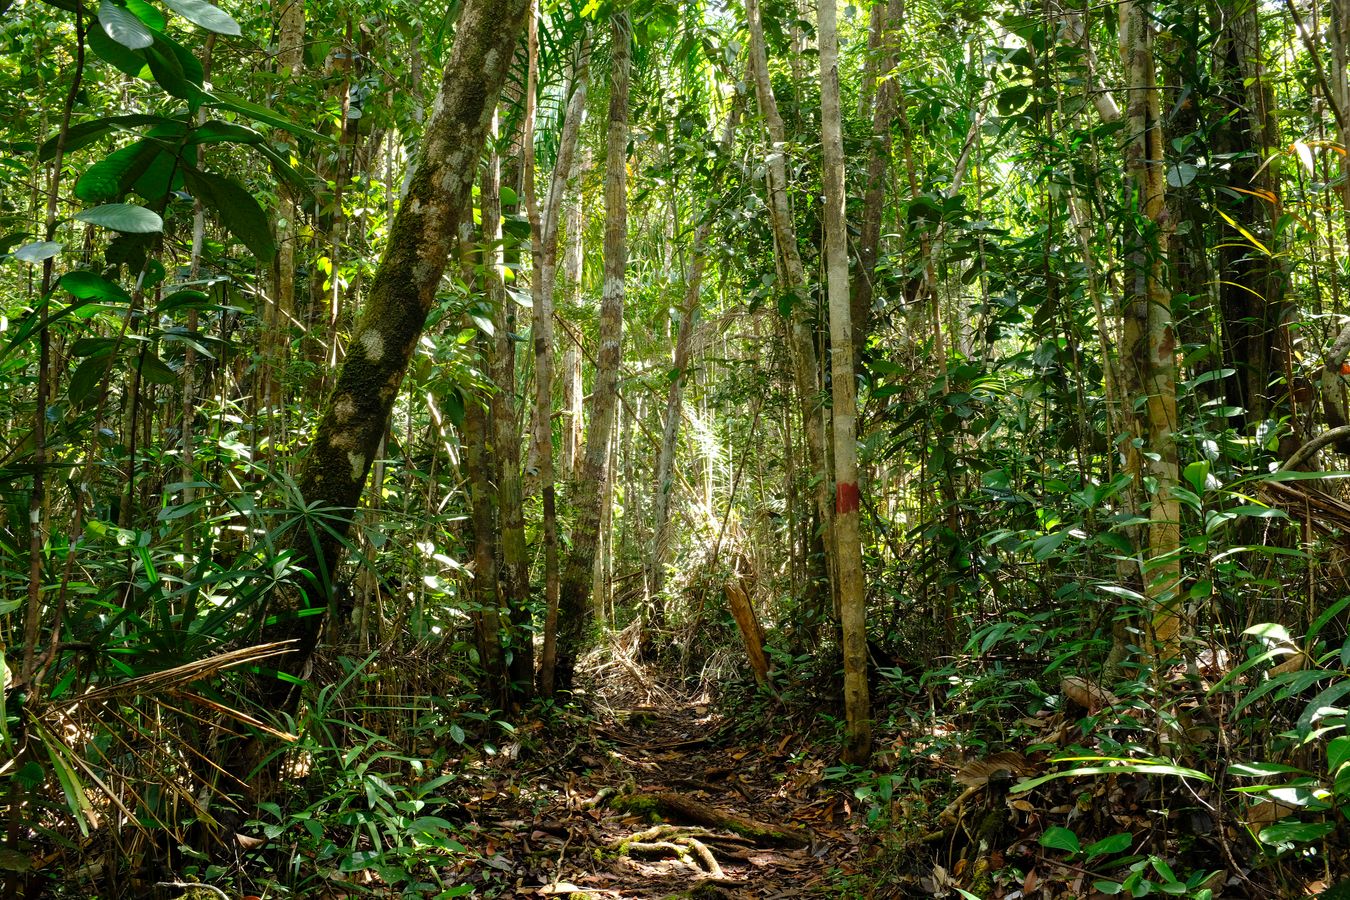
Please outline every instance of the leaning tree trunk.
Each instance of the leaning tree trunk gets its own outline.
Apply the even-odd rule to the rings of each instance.
[[[604,279],[599,326],[599,347],[586,452],[575,487],[575,522],[571,535],[571,551],[561,578],[555,688],[571,689],[576,660],[589,628],[591,610],[589,597],[602,511],[601,507],[618,395],[618,378],[621,356],[627,258],[627,222],[626,173],[629,126],[629,99],[631,26],[627,12],[614,11],[611,20],[612,42],[611,78],[606,153],[604,257]]]
[[[1180,639],[1179,591],[1180,581],[1180,507],[1174,492],[1179,476],[1178,452],[1173,431],[1177,423],[1175,341],[1172,328],[1170,294],[1165,283],[1166,191],[1163,133],[1148,0],[1128,0],[1121,5],[1121,50],[1129,87],[1126,123],[1125,165],[1134,225],[1127,238],[1122,305],[1124,331],[1123,352],[1128,406],[1143,399],[1142,421],[1137,424],[1147,453],[1129,453],[1136,478],[1149,488],[1149,521],[1147,547],[1143,554],[1144,585],[1150,608],[1152,651],[1160,661],[1176,654]]]
[[[454,46],[443,76],[440,101],[424,136],[420,162],[390,229],[387,247],[371,284],[369,297],[298,479],[302,501],[325,518],[311,529],[296,528],[289,542],[295,567],[309,576],[292,590],[276,591],[260,634],[261,642],[293,640],[296,646],[278,665],[290,677],[301,674],[320,634],[322,615],[314,613],[327,607],[333,578],[356,507],[412,355],[433,305],[462,217],[497,101],[524,23],[528,0],[466,0],[459,16]],[[292,710],[299,697],[288,680],[273,679],[263,682],[260,699],[267,709]]]
[[[859,521],[860,494],[858,475],[856,420],[856,382],[854,366],[845,203],[845,180],[835,0],[818,0],[819,54],[821,73],[821,101],[826,267],[829,302],[835,483],[834,537],[843,655],[846,726],[845,760],[853,764],[864,764],[871,754],[871,731],[867,671],[866,600]]]

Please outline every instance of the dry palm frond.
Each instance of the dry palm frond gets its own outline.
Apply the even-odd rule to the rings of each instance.
[[[167,669],[92,689],[74,700],[79,704],[101,703],[130,696],[142,696],[158,691],[174,691],[227,669],[286,654],[293,651],[295,641],[284,641],[236,649]],[[69,701],[63,701],[62,705],[69,706]]]

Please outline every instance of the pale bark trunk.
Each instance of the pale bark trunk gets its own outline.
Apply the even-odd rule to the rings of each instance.
[[[534,131],[534,98],[537,86],[537,36],[531,24],[530,81],[527,97],[528,108],[526,134],[525,197],[529,212],[532,235],[532,257],[533,337],[536,359],[536,390],[532,424],[531,468],[537,465],[543,508],[545,551],[545,581],[546,615],[539,681],[541,694],[552,697],[556,685],[559,610],[561,582],[556,513],[556,478],[554,467],[551,421],[553,388],[554,318],[553,297],[556,267],[559,211],[584,112],[588,77],[587,58],[588,36],[583,36],[575,83],[565,116],[559,148],[546,205],[541,215],[535,188]]]
[[[759,0],[747,0],[746,8],[750,39],[750,55],[757,98],[771,142],[766,163],[767,202],[776,245],[780,283],[784,292],[795,296],[788,327],[790,360],[806,442],[810,475],[815,484],[814,498],[825,536],[827,566],[832,593],[835,586],[833,542],[833,499],[826,467],[827,458],[826,435],[820,411],[820,386],[813,331],[807,321],[806,308],[810,294],[803,265],[797,246],[797,235],[787,194],[786,133],[770,80]]]
[[[297,568],[312,574],[313,582],[300,581],[294,589],[276,592],[260,635],[262,642],[296,640],[295,650],[279,660],[279,668],[292,677],[301,674],[320,633],[323,616],[302,614],[326,605],[347,532],[408,365],[436,297],[466,204],[496,103],[524,22],[527,0],[466,0],[458,20],[456,40],[441,84],[441,101],[427,128],[420,163],[391,227],[385,252],[371,284],[367,303],[297,481],[304,503],[332,515],[322,530],[293,532],[290,543]],[[292,709],[298,696],[289,682],[274,678],[261,684],[263,706],[275,710]]]
[[[568,341],[562,364],[563,403],[561,461],[562,477],[569,482],[575,477],[577,461],[582,450],[583,402],[584,393],[581,352],[574,342]],[[565,215],[566,244],[562,264],[563,305],[572,306],[579,300],[583,258],[583,203],[579,190],[573,190],[567,205]],[[577,166],[578,174],[586,168],[585,162],[579,160]]]
[[[621,358],[627,260],[627,147],[629,128],[629,95],[631,26],[627,12],[615,12],[611,18],[612,43],[610,96],[606,151],[604,261],[604,278],[599,327],[600,341],[585,458],[576,485],[576,515],[568,561],[561,580],[556,687],[571,689],[577,657],[589,631],[589,584],[601,519],[601,502],[618,396],[618,377]]]
[[[265,298],[264,325],[262,336],[262,352],[265,368],[263,379],[263,406],[273,408],[285,403],[279,372],[285,366],[287,346],[285,336],[289,334],[295,315],[296,252],[297,228],[300,210],[294,189],[283,182],[279,187],[279,202],[272,219],[277,253],[274,262],[274,287],[270,297]],[[303,75],[304,0],[280,0],[278,12],[276,64],[279,76],[290,80]],[[296,145],[296,137],[283,130],[276,130],[277,138],[293,151]]]
[[[1152,650],[1159,662],[1175,654],[1179,646],[1180,506],[1173,492],[1179,477],[1178,453],[1173,432],[1177,422],[1175,342],[1172,329],[1169,292],[1164,280],[1165,214],[1166,188],[1162,125],[1148,0],[1126,0],[1120,7],[1122,59],[1128,78],[1126,169],[1133,198],[1136,228],[1128,237],[1123,303],[1124,335],[1124,372],[1130,399],[1145,397],[1142,428],[1147,454],[1132,454],[1137,477],[1151,483],[1147,548],[1144,554],[1144,586],[1150,603]]]
[[[871,753],[871,729],[867,673],[866,601],[859,519],[860,496],[856,436],[856,380],[854,367],[845,206],[845,182],[835,0],[818,0],[822,127],[826,266],[830,321],[835,490],[834,536],[843,655],[845,712],[847,732],[844,756],[851,764],[864,764]]]

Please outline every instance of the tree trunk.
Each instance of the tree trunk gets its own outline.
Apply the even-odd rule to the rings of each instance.
[[[832,539],[833,499],[826,467],[827,453],[825,430],[820,410],[820,388],[813,330],[807,320],[810,292],[797,244],[797,234],[787,194],[786,129],[779,113],[770,78],[759,0],[747,0],[746,8],[750,39],[751,63],[757,98],[771,142],[766,168],[767,200],[775,240],[780,288],[792,301],[788,329],[792,373],[805,435],[810,477],[815,486],[814,495],[823,530],[828,574],[832,593],[835,585]]]
[[[293,531],[290,542],[294,565],[311,579],[274,595],[260,634],[261,642],[295,640],[295,649],[278,663],[287,675],[301,674],[319,636],[323,616],[314,613],[327,607],[334,573],[367,476],[456,239],[456,223],[462,218],[496,103],[524,22],[528,0],[466,0],[458,20],[456,40],[441,83],[441,101],[424,137],[420,163],[390,230],[386,250],[371,284],[368,300],[298,479],[302,501],[325,521]],[[260,688],[264,708],[290,711],[299,697],[287,680],[269,679]]]
[[[1122,302],[1124,326],[1123,366],[1129,407],[1136,399],[1144,398],[1143,421],[1136,426],[1149,453],[1129,452],[1136,477],[1149,486],[1149,528],[1143,568],[1145,592],[1150,604],[1152,650],[1159,662],[1174,655],[1179,646],[1180,506],[1173,492],[1179,477],[1178,453],[1173,432],[1177,422],[1175,342],[1172,327],[1169,292],[1165,283],[1166,211],[1165,163],[1159,93],[1153,57],[1152,18],[1148,0],[1126,0],[1120,7],[1122,60],[1129,80],[1125,159],[1134,228],[1128,233]]]
[[[853,345],[855,366],[860,366],[869,331],[874,292],[875,269],[878,256],[885,195],[886,177],[891,161],[892,140],[891,135],[898,94],[898,80],[887,77],[896,64],[895,39],[886,33],[899,25],[903,11],[903,0],[889,0],[884,6],[879,3],[874,7],[873,33],[869,41],[869,51],[877,54],[876,67],[883,78],[876,90],[876,104],[872,111],[872,127],[862,219],[858,244],[858,270],[851,289],[851,316],[854,328]]]
[[[826,268],[829,300],[835,487],[834,536],[843,655],[845,708],[847,733],[844,757],[850,764],[863,765],[871,755],[871,730],[867,676],[866,598],[859,521],[860,496],[856,436],[856,379],[854,366],[845,206],[846,200],[835,0],[818,0],[818,10],[823,164]]]
[[[629,125],[629,98],[631,26],[627,12],[614,12],[611,19],[612,43],[611,76],[606,154],[604,255],[604,279],[599,326],[599,347],[586,452],[575,488],[575,522],[571,535],[571,549],[560,587],[556,688],[571,690],[576,660],[587,635],[590,619],[589,589],[602,515],[601,505],[618,396],[618,378],[621,356],[627,258],[627,219],[626,174]]]
[[[1273,93],[1261,62],[1260,29],[1257,0],[1246,0],[1235,7],[1224,4],[1221,38],[1217,52],[1224,97],[1232,107],[1215,136],[1215,151],[1231,159],[1231,182],[1244,187],[1239,199],[1227,201],[1226,212],[1269,248],[1263,251],[1232,229],[1218,251],[1218,289],[1222,323],[1222,364],[1236,372],[1224,380],[1227,403],[1244,411],[1236,422],[1250,427],[1272,417],[1286,393],[1271,388],[1271,380],[1284,376],[1284,341],[1281,327],[1284,316],[1287,278],[1277,257],[1276,225],[1283,212],[1278,190],[1277,162],[1266,161],[1279,142]]]
[[[526,546],[520,466],[521,440],[517,421],[515,355],[516,303],[507,297],[501,269],[503,263],[500,186],[500,159],[492,152],[479,184],[483,239],[483,274],[486,296],[494,313],[495,329],[491,357],[491,376],[496,389],[491,402],[492,432],[498,500],[498,526],[500,530],[502,605],[511,623],[503,646],[510,655],[509,676],[515,697],[527,696],[533,691],[534,661],[529,589],[528,551]]]
[[[534,99],[537,77],[537,36],[532,23],[530,42],[530,85],[527,95],[525,198],[529,211],[532,236],[532,259],[533,337],[536,359],[536,388],[530,459],[536,462],[543,504],[546,616],[539,679],[540,693],[552,697],[555,688],[558,650],[558,625],[561,584],[557,534],[556,495],[551,421],[553,386],[554,318],[553,295],[556,269],[559,212],[584,113],[588,78],[588,36],[583,35],[573,90],[567,109],[546,206],[541,215],[535,189],[534,130]]]

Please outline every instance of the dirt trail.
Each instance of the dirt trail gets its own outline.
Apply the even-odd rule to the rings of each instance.
[[[482,839],[472,877],[486,896],[562,896],[602,898],[791,898],[821,895],[857,847],[858,838],[845,827],[846,805],[839,796],[820,796],[821,763],[798,754],[798,738],[717,718],[707,706],[663,693],[662,703],[620,702],[610,695],[589,728],[539,736],[539,750],[499,766],[500,778],[485,791],[475,811]]]

